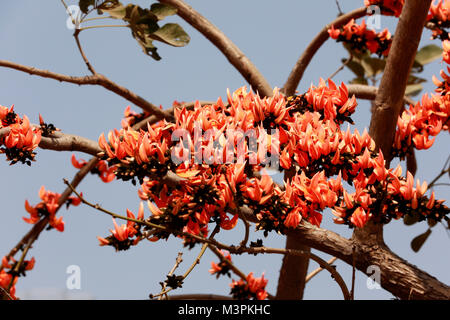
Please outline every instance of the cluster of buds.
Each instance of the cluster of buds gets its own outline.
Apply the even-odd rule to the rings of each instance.
[[[351,49],[364,54],[368,49],[370,53],[377,54],[379,57],[388,55],[392,42],[392,37],[389,31],[385,29],[377,34],[374,30],[367,29],[364,19],[360,26],[353,19],[340,29],[335,29],[333,25],[328,31],[330,37],[338,42],[342,42],[349,45]]]
[[[57,218],[56,213],[59,208],[59,200],[61,196],[60,194],[56,193],[46,190],[43,185],[39,191],[39,196],[42,201],[35,206],[31,206],[27,200],[25,202],[25,207],[26,211],[30,214],[30,218],[24,217],[23,218],[24,221],[31,224],[35,224],[43,217],[48,217],[50,226],[61,232],[64,231],[64,224],[63,217],[61,216]],[[72,196],[68,198],[66,203],[67,207],[71,205],[76,206],[80,204],[81,201],[78,197]]]
[[[248,274],[245,280],[241,279],[237,281],[233,280],[231,284],[230,283],[231,289],[230,295],[231,294],[233,298],[240,300],[251,300],[249,299],[258,300],[264,300],[269,296],[265,288],[267,284],[268,280],[264,278],[264,274],[259,278],[255,278],[252,272]]]
[[[26,115],[21,119],[14,111],[14,106],[8,108],[0,105],[0,130],[5,129],[6,134],[0,136],[0,145],[4,145],[0,149],[0,153],[6,154],[7,159],[13,164],[20,162],[25,164],[31,165],[31,161],[34,161],[36,153],[34,152],[41,140],[41,132],[40,128],[33,127]]]

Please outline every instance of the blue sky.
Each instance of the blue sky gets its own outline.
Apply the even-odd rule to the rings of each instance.
[[[67,225],[63,234],[53,230],[43,233],[29,254],[36,257],[36,267],[17,284],[18,295],[28,298],[47,296],[62,297],[66,287],[66,267],[77,264],[81,270],[81,290],[66,291],[66,296],[106,299],[146,299],[149,293],[159,293],[159,284],[173,265],[178,252],[185,253],[178,274],[184,273],[198,253],[199,247],[191,251],[184,250],[179,239],[141,244],[129,251],[116,253],[111,247],[99,247],[96,235],[107,236],[112,225],[111,218],[85,206],[60,211]],[[82,31],[80,38],[86,53],[96,70],[158,105],[169,108],[173,101],[212,100],[226,96],[226,89],[235,90],[247,83],[212,44],[177,16],[167,20],[181,24],[191,37],[191,43],[183,48],[175,48],[157,43],[162,60],[158,62],[144,55],[126,28],[95,29]],[[192,0],[190,4],[222,30],[252,60],[272,86],[282,86],[295,62],[308,43],[322,27],[337,16],[335,0],[303,1],[285,0],[281,1],[255,0],[204,1]],[[0,105],[15,105],[15,111],[37,123],[38,113],[67,133],[77,134],[96,140],[100,134],[119,127],[127,101],[100,87],[66,84],[0,68]],[[0,58],[69,75],[85,75],[89,73],[77,50],[71,31],[66,28],[67,15],[60,1],[41,1],[24,0],[4,2],[0,14]],[[11,166],[0,158],[0,200],[2,204],[0,230],[0,255],[6,254],[31,227],[20,219],[25,215],[24,199],[35,205],[39,200],[38,191],[41,185],[57,193],[64,190],[63,178],[72,178],[76,171],[70,164],[71,153],[38,150],[37,161],[30,167],[18,165]],[[450,283],[450,257],[446,248],[450,240],[444,228],[438,224],[419,254],[410,249],[410,239],[427,229],[425,223],[406,228],[401,221],[394,221],[385,228],[385,240],[394,252],[446,283]],[[87,198],[119,213],[125,213],[126,208],[136,212],[139,205],[136,186],[118,181],[107,184],[90,175],[79,187]],[[320,50],[309,67],[298,90],[302,92],[321,77],[326,78],[336,70],[346,53],[340,44],[329,40]],[[177,293],[207,293],[228,294],[230,281],[224,278],[218,280],[208,274],[210,262],[217,259],[208,252]],[[417,178],[431,180],[438,174],[449,153],[449,135],[443,132],[430,150],[417,152],[419,164]],[[275,294],[281,256],[239,256],[233,260],[246,273],[252,271],[259,276],[263,271],[269,280],[268,291]],[[305,292],[305,299],[341,299],[342,295],[337,285],[325,271],[309,282]],[[393,295],[383,290],[369,290],[366,286],[366,276],[357,272],[355,293],[356,299],[390,299]],[[360,131],[370,122],[369,103],[360,100],[358,110],[354,118]],[[352,234],[347,227],[333,224],[330,214],[325,214],[323,226],[348,237]],[[239,224],[234,231],[219,236],[219,240],[229,243],[240,237],[243,227]],[[275,234],[264,241],[267,246],[284,248],[284,238]],[[425,69],[423,76],[428,79],[444,67],[439,60]],[[351,267],[337,261],[337,267],[349,286],[351,282]],[[361,6],[362,0],[341,0],[342,10],[348,11]],[[449,187],[435,187],[437,198],[450,199]],[[352,79],[351,73],[344,69],[333,79],[338,83]],[[395,19],[382,17],[381,26],[394,32]],[[429,43],[430,32],[424,31],[422,45]],[[425,86],[425,91],[433,91],[433,85],[430,80]],[[149,6],[151,1],[133,1],[142,6]],[[263,237],[262,233],[256,233],[251,240]],[[311,262],[311,270],[318,266]]]

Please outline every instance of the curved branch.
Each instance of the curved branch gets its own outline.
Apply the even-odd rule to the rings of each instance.
[[[149,112],[160,119],[165,118],[170,120],[174,117],[163,110],[128,89],[117,84],[102,74],[97,74],[89,76],[80,77],[70,76],[36,68],[22,65],[12,62],[4,60],[0,60],[0,67],[3,67],[13,69],[34,75],[40,76],[40,77],[53,79],[62,82],[66,82],[81,85],[98,85],[103,87],[108,90],[113,92],[136,105],[144,110]]]
[[[361,7],[341,16],[340,16],[329,24],[326,25],[316,36],[308,46],[297,61],[288,78],[282,89],[282,90],[288,97],[294,94],[297,87],[302,78],[305,71],[314,56],[319,49],[326,41],[329,37],[328,30],[331,26],[335,26],[337,28],[343,26],[351,20],[360,18],[366,15],[366,7]]]
[[[92,140],[80,136],[69,134],[64,134],[59,132],[55,132],[49,137],[41,137],[41,140],[39,144],[39,148],[57,151],[77,151],[86,153],[91,155],[96,156],[103,151],[99,146],[97,141]]]
[[[273,92],[271,87],[267,81],[256,67],[232,41],[221,31],[203,16],[182,0],[158,0],[159,2],[171,5],[177,9],[177,14],[196,29],[215,45],[225,56],[229,61],[240,73],[253,88],[256,91],[262,96],[272,96]]]

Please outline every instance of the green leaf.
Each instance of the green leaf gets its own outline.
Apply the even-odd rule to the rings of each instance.
[[[348,68],[358,77],[364,77],[365,73],[365,71],[363,67],[359,62],[352,60],[350,61],[349,61],[344,65]],[[341,59],[342,63],[344,63],[348,60],[346,59]]]
[[[364,77],[357,77],[355,78],[348,83],[353,84],[358,84],[367,85],[368,83],[367,79]]]
[[[428,238],[432,232],[431,229],[427,229],[427,231],[426,232],[415,237],[411,242],[411,247],[414,252],[418,252]]]
[[[151,4],[150,11],[157,16],[159,20],[161,20],[168,16],[170,16],[176,14],[177,10],[175,7],[165,4],[157,3]]]
[[[118,19],[124,19],[126,15],[126,8],[121,4],[118,5],[109,9],[99,9],[101,13],[105,13],[109,14],[111,18]]]
[[[414,84],[423,83],[427,81],[426,79],[422,78],[412,75],[411,74],[408,78],[407,84],[409,85],[410,84]]]
[[[190,39],[189,35],[184,31],[182,27],[177,24],[171,23],[167,23],[159,29],[151,34],[149,36],[153,39],[160,41],[173,46],[180,47],[187,45],[189,43]]]
[[[431,62],[441,57],[442,55],[442,50],[439,46],[432,44],[423,47],[418,51],[416,55],[415,60],[416,61],[422,65],[422,66]]]
[[[423,89],[423,86],[419,83],[420,84],[415,84],[407,85],[405,92],[405,95],[408,96],[415,96],[419,94]]]
[[[387,62],[383,59],[369,57],[365,57],[361,62],[361,64],[366,72],[366,76],[370,77],[375,76],[379,74],[384,70],[386,63]]]

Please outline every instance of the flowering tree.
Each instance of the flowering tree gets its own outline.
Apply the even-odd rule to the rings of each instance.
[[[0,268],[0,296],[5,299],[16,299],[15,285],[18,279],[34,267],[36,259],[27,257],[32,246],[44,230],[64,231],[64,221],[59,211],[63,207],[86,205],[112,216],[112,230],[99,230],[99,246],[112,247],[116,251],[130,250],[148,241],[159,243],[170,237],[178,237],[189,250],[201,246],[200,253],[183,275],[176,275],[181,256],[161,284],[162,290],[153,298],[168,298],[171,291],[180,287],[208,249],[219,259],[211,264],[210,274],[231,277],[231,297],[238,299],[296,299],[302,297],[310,258],[331,274],[341,289],[345,299],[352,299],[354,291],[330,263],[311,252],[311,248],[330,254],[366,274],[370,265],[379,266],[381,273],[381,286],[400,299],[450,299],[450,287],[399,257],[386,246],[383,239],[383,225],[402,218],[406,224],[425,222],[432,228],[439,222],[448,226],[450,209],[428,189],[437,182],[415,182],[415,150],[431,148],[438,134],[449,130],[450,103],[448,91],[450,76],[444,71],[432,80],[437,87],[434,93],[425,93],[417,103],[410,97],[420,89],[421,78],[416,75],[423,66],[438,56],[450,65],[450,40],[447,32],[450,10],[450,2],[423,0],[366,0],[363,7],[339,16],[322,30],[305,49],[282,88],[273,88],[240,49],[209,21],[182,0],[161,0],[146,9],[134,4],[124,5],[116,0],[99,1],[79,0],[79,13],[67,8],[74,27],[74,40],[90,75],[75,77],[0,60],[1,67],[74,84],[100,86],[124,98],[142,110],[136,111],[126,107],[120,128],[101,133],[97,141],[65,133],[39,115],[39,124],[34,124],[12,106],[0,106],[0,151],[11,165],[32,165],[39,148],[60,151],[80,151],[92,156],[88,161],[71,155],[71,164],[79,170],[72,181],[64,180],[67,188],[60,194],[41,187],[38,203],[25,200],[26,216],[22,219],[32,227],[3,258]],[[160,42],[177,47],[186,45],[190,38],[180,25],[172,23],[160,24],[164,18],[176,14],[199,31],[219,49],[252,87],[242,87],[214,101],[174,102],[171,108],[162,109],[96,71],[83,50],[79,37],[82,31],[94,27],[85,25],[94,19],[108,18],[123,21],[145,53],[155,60],[161,59],[154,44]],[[304,93],[295,92],[305,71],[321,45],[330,38],[344,44],[350,55],[340,68],[349,67],[358,76],[349,84],[337,84],[331,79],[314,79],[315,83]],[[78,185],[90,173],[97,176],[105,183],[117,180],[139,186],[137,212],[116,213],[91,202],[88,195],[78,192]],[[267,293],[265,275],[245,274],[234,264],[232,254],[275,254],[284,256],[276,294]],[[369,131],[342,129],[345,123],[353,124],[352,116],[358,105],[358,98],[374,101]],[[362,17],[373,18],[369,9],[378,8],[380,14],[400,17],[394,36],[387,29],[376,33]],[[286,248],[272,248],[265,245],[263,240],[249,241],[252,228],[267,235],[275,232],[286,236]],[[349,240],[321,227],[322,217],[333,214],[333,221],[355,230]],[[243,237],[233,244],[220,243],[215,236],[235,228],[238,223],[244,224]],[[423,29],[432,29],[432,37],[441,41],[443,52],[431,46],[418,50]],[[429,230],[412,241],[413,249],[418,250],[430,234]],[[394,157],[407,160],[407,172],[400,167],[389,168]],[[375,75],[383,73],[378,87],[368,85],[368,81],[375,83]],[[272,172],[284,173],[284,181],[277,182]],[[450,171],[448,161],[439,178]]]

